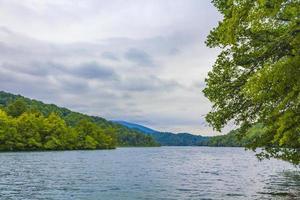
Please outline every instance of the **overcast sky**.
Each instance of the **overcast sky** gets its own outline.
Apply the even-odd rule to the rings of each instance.
[[[219,51],[207,48],[204,42],[210,30],[216,26],[221,17],[209,0],[68,0],[0,0],[0,90],[2,90],[66,107],[73,110],[114,120],[122,120],[142,124],[161,131],[188,132],[196,134],[209,135],[217,134],[205,123],[204,116],[210,109],[210,103],[203,95],[204,80]]]

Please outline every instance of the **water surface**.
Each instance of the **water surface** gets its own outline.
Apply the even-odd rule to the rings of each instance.
[[[188,147],[159,147],[155,148],[119,148],[115,150],[80,151],[40,152],[26,152],[0,153],[0,199],[11,200],[51,199],[68,200],[72,199],[103,200],[131,200],[140,199],[155,200],[164,199],[169,200],[178,199],[182,200],[217,199],[281,199],[285,200],[300,199],[300,173],[290,164],[276,160],[258,161],[252,152],[246,152],[241,148]]]

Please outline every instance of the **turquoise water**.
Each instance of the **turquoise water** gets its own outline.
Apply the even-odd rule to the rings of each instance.
[[[300,174],[296,168],[285,162],[274,160],[259,162],[252,152],[246,152],[241,148],[188,147],[159,147],[155,148],[119,148],[115,150],[83,151],[39,152],[30,152],[0,153],[0,199],[10,200],[41,199],[51,199],[68,200],[72,199],[103,200],[120,200],[124,199],[133,200],[185,199],[189,200],[210,199],[300,199]]]

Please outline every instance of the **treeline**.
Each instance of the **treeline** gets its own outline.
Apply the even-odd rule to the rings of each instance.
[[[221,147],[241,147],[245,146],[245,144],[238,136],[237,131],[232,131],[225,135],[214,136],[210,137],[208,142],[208,146]]]
[[[208,146],[227,147],[242,147],[251,148],[251,145],[252,147],[254,143],[257,143],[257,147],[262,147],[258,145],[260,141],[262,141],[264,133],[265,133],[265,129],[262,124],[257,124],[245,132],[240,129],[233,130],[228,133],[229,134],[223,135],[210,137],[208,141]]]
[[[186,133],[177,133],[177,134],[166,132],[158,132],[154,133],[150,133],[151,136],[162,145],[167,146],[207,146],[208,140],[209,142],[209,137],[206,137],[198,135],[194,135]]]
[[[158,146],[151,136],[146,136],[139,132],[108,121],[103,118],[94,116],[90,116],[68,110],[68,109],[59,107],[53,104],[45,104],[39,101],[33,100],[17,95],[4,92],[0,92],[0,108],[1,112],[0,123],[0,150],[61,150],[84,149],[110,149],[119,146]]]
[[[18,100],[9,107],[6,112],[0,108],[0,150],[4,151],[23,150],[64,150],[87,149],[110,149],[115,148],[117,143],[115,133],[112,129],[103,129],[88,120],[82,120],[74,127],[68,126],[63,119],[58,116],[57,114],[53,113],[46,117],[42,113],[35,111],[26,111],[22,113],[18,113],[19,111],[13,105],[21,105],[21,101]],[[10,108],[16,109],[12,111]]]

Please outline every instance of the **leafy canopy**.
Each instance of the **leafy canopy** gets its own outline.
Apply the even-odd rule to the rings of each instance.
[[[254,149],[261,146],[265,149],[259,156],[264,157],[277,157],[298,164],[300,163],[300,46],[300,0],[212,0],[215,6],[223,16],[223,20],[210,33],[206,42],[210,48],[220,47],[222,50],[206,80],[207,87],[203,91],[205,95],[213,104],[212,111],[206,116],[206,120],[217,130],[221,130],[230,120],[241,126],[239,133],[246,135],[248,129],[258,123],[265,127],[247,147]]]
[[[8,105],[7,109],[7,113],[12,116],[14,117],[18,117],[19,116],[27,110],[27,108],[26,103],[21,99],[19,98],[17,99],[13,102]]]
[[[111,149],[116,147],[116,141],[114,133],[108,129],[106,130],[91,122],[82,120],[74,127],[68,126],[63,119],[53,112],[47,117],[40,113],[25,112],[17,117],[10,116],[4,111],[0,109],[0,151],[10,151],[33,150],[64,150],[87,149]]]

